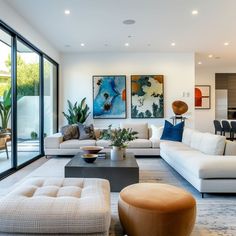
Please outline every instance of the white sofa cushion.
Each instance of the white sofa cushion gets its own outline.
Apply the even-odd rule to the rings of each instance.
[[[130,128],[134,131],[138,132],[137,138],[138,137],[140,139],[147,139],[149,138],[148,129],[148,123],[121,123],[120,126],[120,128]]]
[[[224,151],[226,138],[224,136],[216,135],[209,133],[204,133],[193,130],[192,132],[191,139],[190,147],[191,147],[202,152],[206,154],[213,155],[223,155]],[[186,142],[188,143],[185,138],[185,144]]]
[[[236,142],[229,141],[227,140],[226,142],[224,155],[227,156],[236,156]]]
[[[78,149],[82,146],[92,146],[96,145],[96,140],[92,140],[92,139],[85,140],[71,139],[73,140],[68,140],[61,143],[60,145],[60,149]]]
[[[105,148],[110,148],[111,147],[110,144],[111,146],[111,141],[109,140],[100,139],[96,141],[96,145],[99,146],[101,146]]]
[[[150,140],[146,139],[137,139],[135,140],[134,140],[128,143],[128,148],[151,148],[152,146],[152,142]]]
[[[189,146],[191,145],[191,141],[194,130],[189,128],[184,128],[182,140],[183,143]]]
[[[200,150],[201,146],[201,141],[204,134],[205,133],[203,133],[193,130],[193,132],[191,136],[192,136],[191,138],[190,147],[195,149]]]
[[[182,143],[176,142],[166,141],[160,143],[161,152],[166,154],[168,157],[168,162],[173,168],[186,170],[185,171],[192,174],[198,178],[204,179],[217,178],[236,178],[236,173],[235,169],[236,163],[236,158],[229,155],[226,159],[224,156],[209,155],[205,154],[198,150],[190,148],[190,147]]]
[[[110,222],[110,189],[108,180],[99,179],[63,178],[30,178],[0,200],[0,231],[8,233],[22,233],[22,235],[31,234],[57,234],[65,235],[69,234],[84,235],[91,234],[108,233]]]
[[[225,146],[226,139],[224,136],[216,135],[209,133],[204,133],[201,140],[201,144],[199,150],[204,153],[206,154],[213,155],[223,155]]]

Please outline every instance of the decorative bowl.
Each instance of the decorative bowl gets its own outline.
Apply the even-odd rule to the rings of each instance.
[[[81,156],[85,162],[89,163],[93,163],[96,159],[98,156],[97,154],[82,154]]]
[[[84,146],[80,147],[81,151],[82,149],[84,153],[87,154],[96,154],[103,149],[105,149],[103,147],[99,146]]]

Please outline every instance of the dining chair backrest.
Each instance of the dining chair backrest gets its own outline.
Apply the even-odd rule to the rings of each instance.
[[[232,131],[236,132],[236,121],[231,121],[230,125],[231,124]]]
[[[222,125],[224,133],[225,132],[231,132],[231,128],[230,123],[226,120],[222,120]]]
[[[223,129],[222,128],[221,124],[219,120],[214,120],[213,122],[214,124],[215,132],[220,131],[218,132],[222,132]]]

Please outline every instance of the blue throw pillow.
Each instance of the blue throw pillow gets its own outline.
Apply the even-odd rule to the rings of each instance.
[[[183,131],[184,125],[184,121],[174,126],[174,125],[169,122],[165,120],[165,123],[163,133],[161,137],[161,140],[165,140],[176,141],[181,142],[182,140]]]

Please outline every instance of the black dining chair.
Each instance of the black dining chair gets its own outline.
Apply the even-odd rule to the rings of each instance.
[[[231,131],[232,135],[231,136],[232,140],[234,140],[234,135],[236,132],[236,121],[231,121],[230,125],[231,123]]]
[[[232,129],[229,122],[226,120],[222,120],[223,135],[226,136],[226,133],[230,133],[228,134],[230,135],[228,139],[228,136],[227,139],[233,140],[232,139]]]
[[[223,132],[223,129],[219,120],[214,120],[213,123],[214,123],[215,133],[216,135],[219,131],[221,136]]]

